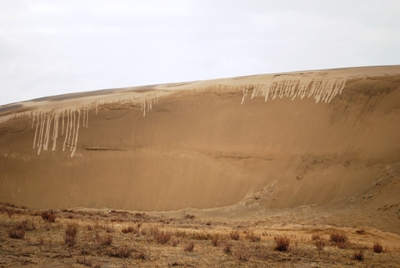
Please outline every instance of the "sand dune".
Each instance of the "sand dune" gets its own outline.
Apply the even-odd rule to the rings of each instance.
[[[342,207],[360,206],[375,210],[390,211],[394,217],[399,214],[400,130],[400,66],[386,66],[260,75],[234,78],[108,90],[49,97],[0,107],[0,201],[37,208],[102,207],[144,211],[169,211],[189,208],[204,209],[221,208],[225,211],[239,211],[249,205],[255,211],[315,205]]]

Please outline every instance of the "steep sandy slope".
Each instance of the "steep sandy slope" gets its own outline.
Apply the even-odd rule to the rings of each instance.
[[[104,207],[137,210],[175,210],[188,207],[199,208],[211,208],[232,205],[244,200],[256,200],[260,209],[294,207],[313,204],[328,204],[336,207],[356,203],[380,208],[386,205],[395,207],[399,205],[400,141],[400,66],[357,68],[263,75],[187,83],[109,90],[52,97],[0,107],[0,201],[39,208]]]

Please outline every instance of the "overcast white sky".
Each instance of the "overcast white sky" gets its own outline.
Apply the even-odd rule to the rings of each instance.
[[[136,1],[112,0],[42,0],[0,0],[0,105],[51,95],[110,88],[207,79],[267,73],[371,65],[400,65],[400,1],[340,0],[331,1],[313,0],[274,1],[264,0],[192,0],[140,0]]]

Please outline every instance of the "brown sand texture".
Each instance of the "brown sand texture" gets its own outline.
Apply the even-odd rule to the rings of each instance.
[[[78,207],[163,212],[184,210],[192,211],[213,217],[261,217],[282,211],[293,213],[309,224],[316,219],[303,211],[317,211],[332,223],[338,214],[343,226],[353,226],[352,220],[375,222],[375,227],[400,234],[400,66],[384,66],[258,75],[233,78],[96,91],[43,98],[0,107],[0,201],[37,209],[61,209]],[[285,222],[294,220],[285,213]]]

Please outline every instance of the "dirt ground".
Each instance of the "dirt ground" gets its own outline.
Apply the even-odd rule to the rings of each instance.
[[[284,216],[272,216],[263,218],[240,220],[216,218],[193,214],[183,211],[173,214],[138,213],[119,210],[99,210],[77,209],[44,211],[18,207],[10,204],[3,204],[1,208],[0,221],[0,267],[168,267],[172,266],[183,267],[397,267],[400,262],[400,236],[370,228],[365,229],[324,225],[316,218],[315,224],[297,224],[287,223]]]

